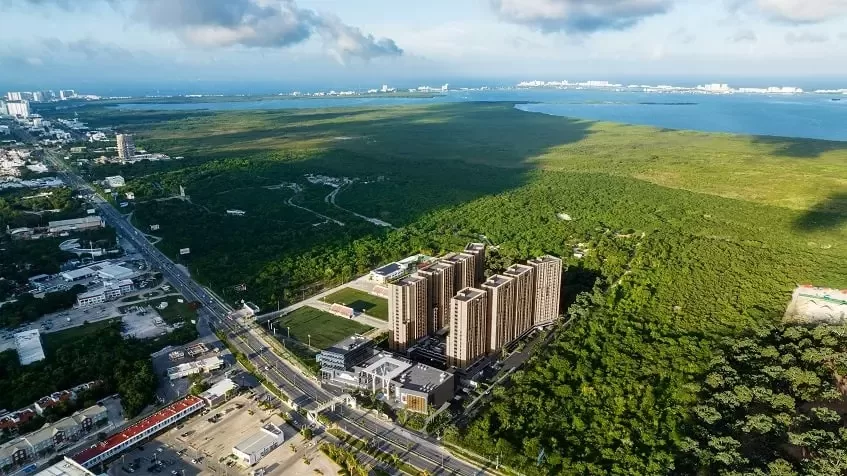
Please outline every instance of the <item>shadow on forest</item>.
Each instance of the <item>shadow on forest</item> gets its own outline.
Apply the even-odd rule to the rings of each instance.
[[[797,229],[803,231],[816,231],[834,229],[847,222],[847,191],[842,191],[831,196],[822,202],[817,204],[798,218],[794,224]]]
[[[576,300],[577,296],[581,293],[586,292],[591,293],[597,279],[603,280],[604,276],[597,270],[584,268],[581,261],[578,267],[569,267],[563,275],[560,309],[568,309]]]
[[[752,143],[766,145],[771,147],[771,154],[779,156],[797,158],[816,158],[827,152],[842,150],[847,151],[847,142],[797,138],[792,138],[765,136],[755,136]]]

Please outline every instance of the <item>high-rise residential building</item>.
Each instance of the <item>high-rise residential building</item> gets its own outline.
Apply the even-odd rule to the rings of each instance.
[[[6,102],[2,100],[0,100],[0,115],[6,115],[8,114],[6,104]]]
[[[135,156],[136,150],[133,136],[130,134],[116,134],[117,147],[118,155],[121,160],[127,160]]]
[[[30,115],[29,103],[26,101],[8,101],[6,104],[7,111],[9,115],[14,116],[18,116],[24,118],[28,118]]]
[[[455,268],[452,262],[444,261],[440,261],[426,268],[418,271],[418,274],[426,278],[428,285],[431,300],[430,333],[434,333],[448,326],[449,320],[450,301],[455,293],[455,279],[454,274]]]
[[[21,101],[22,97],[21,92],[7,92],[6,96],[9,101]]]
[[[60,90],[59,92],[59,96],[61,100],[67,100],[76,97],[76,92],[73,90]]]
[[[476,256],[468,253],[452,253],[445,256],[444,261],[452,263],[454,267],[454,289],[463,289],[469,287],[475,287],[476,267]]]
[[[489,348],[488,315],[488,296],[486,291],[474,288],[464,288],[455,295],[451,301],[450,330],[447,339],[446,353],[448,365],[464,368],[486,354]]]
[[[505,270],[503,274],[514,279],[515,299],[514,336],[519,337],[534,326],[534,313],[535,283],[534,268],[530,266],[521,264],[515,264]]]
[[[389,346],[391,350],[402,352],[428,334],[429,320],[431,310],[428,285],[426,278],[417,274],[413,274],[388,285],[389,289]]]
[[[471,254],[475,256],[475,282],[474,286],[477,286],[484,281],[485,263],[485,245],[482,243],[469,243],[465,249],[465,253]]]
[[[44,102],[44,96],[43,92],[39,91],[36,91],[32,93],[32,101],[35,102]]]
[[[557,319],[559,312],[562,272],[562,260],[556,257],[548,255],[535,259],[529,260],[528,265],[534,268],[535,282],[535,293],[534,304],[535,308],[533,324],[536,325],[549,323]]]
[[[489,350],[495,352],[517,338],[515,324],[515,279],[504,275],[493,275],[479,287],[487,292],[489,323]]]

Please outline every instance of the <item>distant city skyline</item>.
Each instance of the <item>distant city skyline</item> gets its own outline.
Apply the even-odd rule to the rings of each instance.
[[[96,85],[97,90],[116,84],[162,84],[278,83],[286,88],[316,82],[322,87],[372,87],[386,82],[401,83],[430,80],[503,83],[532,78],[547,80],[685,77],[722,83],[750,76],[780,78],[847,77],[847,1],[755,0],[716,0],[705,2],[674,0],[474,0],[459,2],[436,0],[412,7],[385,0],[350,2],[339,0],[97,0],[0,0],[4,26],[0,33],[0,66],[4,71],[0,87],[19,88],[31,83],[33,89]]]

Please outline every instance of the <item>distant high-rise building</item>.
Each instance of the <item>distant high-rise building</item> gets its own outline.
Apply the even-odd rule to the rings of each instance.
[[[430,327],[429,332],[434,333],[449,325],[449,317],[450,301],[455,293],[455,279],[454,274],[455,268],[452,262],[445,261],[440,261],[425,269],[418,271],[418,274],[426,278],[430,292],[431,306]]]
[[[429,320],[431,309],[430,305],[428,284],[425,277],[415,274],[401,279],[394,283],[389,284],[389,346],[391,350],[402,352],[428,334]]]
[[[24,118],[28,118],[30,116],[29,101],[8,101],[6,104],[8,114],[12,116],[16,116]]]
[[[485,245],[482,243],[469,243],[465,249],[465,253],[471,254],[475,256],[475,282],[474,286],[478,286],[485,279],[484,275],[485,269]]]
[[[135,156],[136,150],[133,137],[131,134],[116,134],[117,147],[118,155],[121,160],[127,160]]]
[[[6,96],[9,101],[21,101],[22,97],[21,92],[7,92]]]
[[[56,99],[56,93],[52,90],[46,90],[41,92],[43,97],[45,101],[51,101]]]
[[[534,304],[535,308],[533,324],[536,325],[549,323],[557,319],[559,312],[562,272],[562,262],[559,258],[548,255],[528,261],[528,265],[534,268],[535,282],[535,293]]]
[[[454,289],[463,289],[469,287],[475,287],[476,267],[476,255],[465,253],[452,253],[445,256],[444,261],[452,263],[454,267]]]
[[[535,283],[534,268],[528,265],[514,264],[505,270],[503,274],[514,279],[515,297],[515,311],[514,324],[515,328],[514,333],[515,337],[518,337],[534,326],[534,313]]]
[[[6,115],[8,114],[6,104],[6,102],[2,100],[0,100],[0,115]]]
[[[59,93],[60,100],[67,100],[76,97],[76,92],[73,90],[60,90]]]
[[[495,352],[517,338],[515,326],[515,279],[504,275],[493,275],[481,285],[481,289],[487,292],[489,323],[489,350]]]
[[[486,354],[489,348],[489,329],[488,296],[486,291],[474,288],[464,288],[455,295],[451,301],[450,328],[447,340],[446,356],[448,365],[464,368]]]
[[[41,91],[37,91],[32,93],[32,101],[35,102],[44,102],[44,95]]]

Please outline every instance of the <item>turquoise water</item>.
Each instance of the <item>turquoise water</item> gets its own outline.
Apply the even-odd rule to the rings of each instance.
[[[170,104],[165,103],[123,104],[118,108],[136,110],[244,110],[346,107],[375,107],[410,104],[431,104],[474,101],[507,101],[526,102],[516,106],[521,110],[576,118],[655,126],[663,128],[759,135],[794,137],[847,141],[847,95],[795,95],[791,96],[663,94],[588,90],[496,90],[492,91],[452,91],[446,95],[433,98],[393,98],[377,97],[285,99],[273,100]]]

